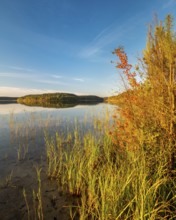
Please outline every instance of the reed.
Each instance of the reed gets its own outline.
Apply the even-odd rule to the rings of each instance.
[[[31,220],[30,213],[30,211],[27,197],[26,192],[25,188],[24,190],[23,188],[23,195],[25,202],[27,210],[27,219],[30,220]]]
[[[20,161],[26,159],[26,156],[28,152],[28,144],[23,144],[25,145],[21,144],[20,144],[17,150],[17,157],[18,161]]]
[[[44,219],[43,206],[42,199],[42,195],[41,178],[41,173],[42,169],[38,167],[35,167],[36,171],[38,184],[38,188],[37,191],[33,190],[32,193],[32,200],[33,204],[31,208],[30,205],[30,204],[27,198],[26,190],[24,188],[23,191],[23,196],[25,201],[27,212],[27,219],[30,220],[42,220]]]
[[[15,187],[12,182],[13,172],[13,170],[11,170],[11,171],[5,178],[5,179],[0,180],[0,188],[6,188],[11,187]]]

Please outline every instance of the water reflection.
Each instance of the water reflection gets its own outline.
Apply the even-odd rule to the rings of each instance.
[[[8,115],[13,113],[14,114],[22,113],[27,112],[35,111],[35,112],[39,111],[39,112],[43,110],[43,108],[41,107],[36,107],[38,108],[32,107],[31,107],[15,103],[13,104],[0,104],[0,116],[3,115]]]
[[[3,115],[8,115],[12,113],[15,114],[27,112],[41,112],[45,111],[47,112],[52,111],[56,111],[56,109],[64,109],[63,111],[67,110],[69,107],[71,110],[71,111],[75,111],[72,109],[87,109],[88,111],[91,109],[96,112],[94,113],[99,113],[102,111],[99,109],[110,108],[108,109],[113,108],[111,105],[105,104],[104,103],[98,104],[85,105],[69,104],[60,103],[54,104],[54,103],[49,105],[47,104],[43,106],[32,106],[14,103],[12,105],[12,103],[10,104],[0,104],[0,116]]]
[[[54,134],[55,131],[57,131],[64,136],[70,132],[74,132],[75,126],[78,126],[81,134],[83,135],[89,130],[93,131],[96,121],[100,120],[100,121],[104,120],[108,113],[110,116],[114,108],[115,107],[108,104],[103,103],[95,105],[78,105],[73,107],[65,108],[50,108],[36,107],[32,106],[32,107],[19,104],[5,104],[7,105],[1,104],[0,107],[0,122],[1,120],[0,129],[0,137],[1,141],[0,144],[0,148],[9,144],[10,137],[16,133],[16,135],[25,136],[24,132],[28,133],[28,137],[35,130],[38,136],[42,135],[44,130],[48,129],[47,130],[50,134]]]

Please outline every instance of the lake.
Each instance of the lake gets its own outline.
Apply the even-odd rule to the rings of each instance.
[[[25,187],[29,197],[29,204],[32,199],[31,196],[32,189],[36,189],[37,185],[36,171],[35,166],[42,168],[43,194],[45,198],[44,206],[48,207],[51,202],[51,198],[55,193],[57,196],[57,187],[47,179],[46,172],[47,163],[45,141],[46,135],[51,138],[57,132],[65,143],[71,145],[70,138],[74,138],[78,134],[81,139],[86,133],[91,133],[97,137],[97,140],[101,139],[105,130],[105,125],[111,123],[111,116],[116,106],[102,103],[95,105],[80,105],[68,108],[54,108],[32,107],[19,104],[0,104],[0,219],[27,219],[26,205],[22,191]],[[63,203],[67,205],[70,201],[67,196],[58,195],[58,208]],[[50,219],[54,219],[54,216],[58,216],[58,211],[51,206],[51,210],[44,214]],[[68,219],[68,210],[64,212],[63,209],[59,215],[60,219]],[[52,188],[52,193],[49,192]]]

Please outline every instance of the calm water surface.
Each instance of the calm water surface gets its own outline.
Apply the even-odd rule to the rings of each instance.
[[[39,145],[44,143],[43,134],[44,130],[53,135],[56,131],[62,135],[66,135],[70,132],[74,131],[76,127],[83,134],[89,130],[94,129],[95,120],[103,120],[107,117],[110,117],[115,107],[111,105],[107,104],[89,105],[79,105],[74,107],[68,108],[51,108],[35,107],[31,107],[19,104],[0,104],[0,157],[4,156],[6,149],[13,145],[17,147],[20,145],[19,140],[22,141],[29,142],[28,145],[33,140],[35,135],[35,144]],[[18,141],[16,140],[18,135]]]

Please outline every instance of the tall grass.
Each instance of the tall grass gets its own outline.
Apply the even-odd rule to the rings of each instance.
[[[87,132],[82,141],[78,141],[79,138],[72,140],[73,149],[66,145],[62,144],[62,139],[60,138],[58,133],[56,133],[55,137],[50,138],[45,135],[48,163],[48,177],[55,179],[60,187],[74,196],[79,197],[79,202],[77,205],[77,212],[79,213],[80,219],[99,219],[103,220],[110,219],[172,219],[176,218],[176,210],[174,201],[176,190],[174,179],[171,179],[167,173],[167,167],[164,158],[164,154],[162,155],[163,159],[158,165],[152,173],[147,161],[148,156],[144,150],[136,152],[127,151],[118,153],[116,147],[109,136],[105,135],[101,141],[96,139],[93,134]]]

